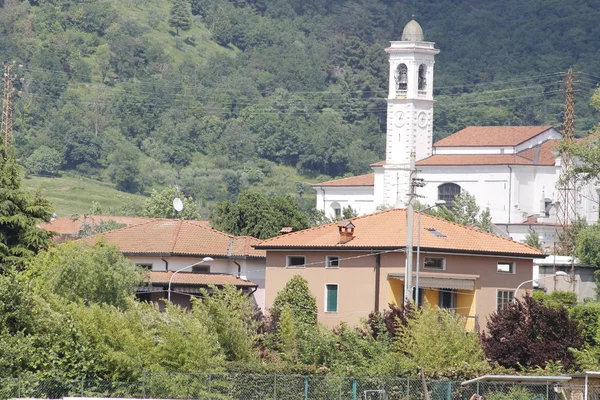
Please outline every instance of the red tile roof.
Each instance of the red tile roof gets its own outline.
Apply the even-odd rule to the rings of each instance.
[[[264,251],[254,250],[251,245],[257,244],[261,240],[248,236],[234,236],[206,227],[202,221],[196,221],[172,219],[153,219],[143,223],[80,239],[93,244],[101,237],[108,243],[117,245],[125,255],[144,254],[209,256],[238,257],[265,257]]]
[[[266,249],[303,249],[326,248],[351,249],[355,248],[366,249],[397,249],[406,247],[406,209],[393,209],[352,219],[355,226],[353,239],[341,245],[337,222],[283,235],[263,241],[255,248]],[[475,254],[508,255],[531,257],[545,257],[544,253],[527,245],[499,236],[460,225],[422,213],[421,220],[421,248],[431,250],[442,250],[448,252]],[[417,231],[415,225],[413,244],[417,239]],[[444,235],[443,237],[437,236],[431,229]]]
[[[416,164],[422,166],[445,165],[537,165],[554,166],[556,161],[555,148],[559,140],[549,140],[539,145],[516,154],[436,154],[420,161]]]
[[[322,186],[374,186],[374,173],[368,174],[346,178],[338,179],[316,184],[312,185],[313,186],[321,187]]]
[[[256,287],[258,285],[250,281],[244,280],[229,274],[203,273],[185,272],[181,272],[176,274],[171,284],[196,285],[214,285],[219,286],[223,285],[246,286]],[[173,271],[163,272],[162,271],[156,272],[154,271],[149,273],[149,279],[152,284],[168,284],[174,273]]]
[[[510,154],[484,154],[480,155],[464,154],[442,154],[431,156],[418,162],[417,165],[422,166],[445,165],[533,165],[532,161],[517,155]]]
[[[499,146],[515,146],[544,132],[552,128],[551,126],[470,126],[447,137],[436,142],[433,147],[476,147]]]
[[[517,154],[520,156],[526,158],[530,160],[536,165],[555,165],[557,154],[556,156],[557,151],[556,148],[561,141],[557,139],[549,140],[545,142],[540,145],[524,151]]]
[[[114,221],[121,224],[125,224],[129,226],[149,221],[153,218],[122,216],[112,216],[92,215],[82,216],[75,220],[70,217],[64,217],[58,218],[49,222],[41,223],[40,226],[43,230],[55,232],[61,235],[76,235],[81,229],[84,222],[90,225],[96,225],[102,222]]]

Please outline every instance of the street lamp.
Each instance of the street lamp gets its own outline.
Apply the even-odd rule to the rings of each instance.
[[[561,276],[565,277],[569,275],[566,272],[562,271],[556,271],[556,273],[555,274],[546,276],[541,278],[528,280],[523,282],[518,285],[514,293],[513,300],[514,303],[516,303],[517,297],[517,293],[521,286],[528,283],[541,280],[544,279],[556,277]]]
[[[184,267],[178,270],[173,273],[169,280],[168,287],[168,301],[171,302],[171,285],[172,281],[176,274],[184,270],[189,269],[205,262],[210,262],[215,260],[211,257],[205,257],[200,261]]]
[[[430,209],[437,207],[446,205],[446,201],[442,200],[437,200],[435,204],[424,209],[418,211],[418,215],[417,228],[418,232],[417,239],[416,262],[416,274],[415,285],[416,289],[415,298],[415,302],[417,309],[419,306],[419,280],[420,258],[420,253],[421,221],[421,213]]]

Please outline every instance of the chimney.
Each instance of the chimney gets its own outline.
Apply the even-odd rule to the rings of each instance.
[[[352,240],[355,226],[350,220],[344,220],[340,222],[339,221],[338,226],[340,237],[339,244],[344,244]]]

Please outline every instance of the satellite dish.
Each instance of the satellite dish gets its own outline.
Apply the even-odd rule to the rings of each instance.
[[[183,203],[181,199],[177,197],[173,200],[173,209],[174,207],[175,211],[180,212],[183,210]]]

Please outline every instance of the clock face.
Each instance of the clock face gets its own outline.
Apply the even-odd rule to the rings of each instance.
[[[421,112],[418,116],[418,123],[419,127],[424,128],[427,126],[428,122],[427,116],[425,112]]]
[[[404,113],[401,111],[399,111],[395,113],[394,120],[394,124],[398,127],[402,127],[405,123],[406,119]]]

